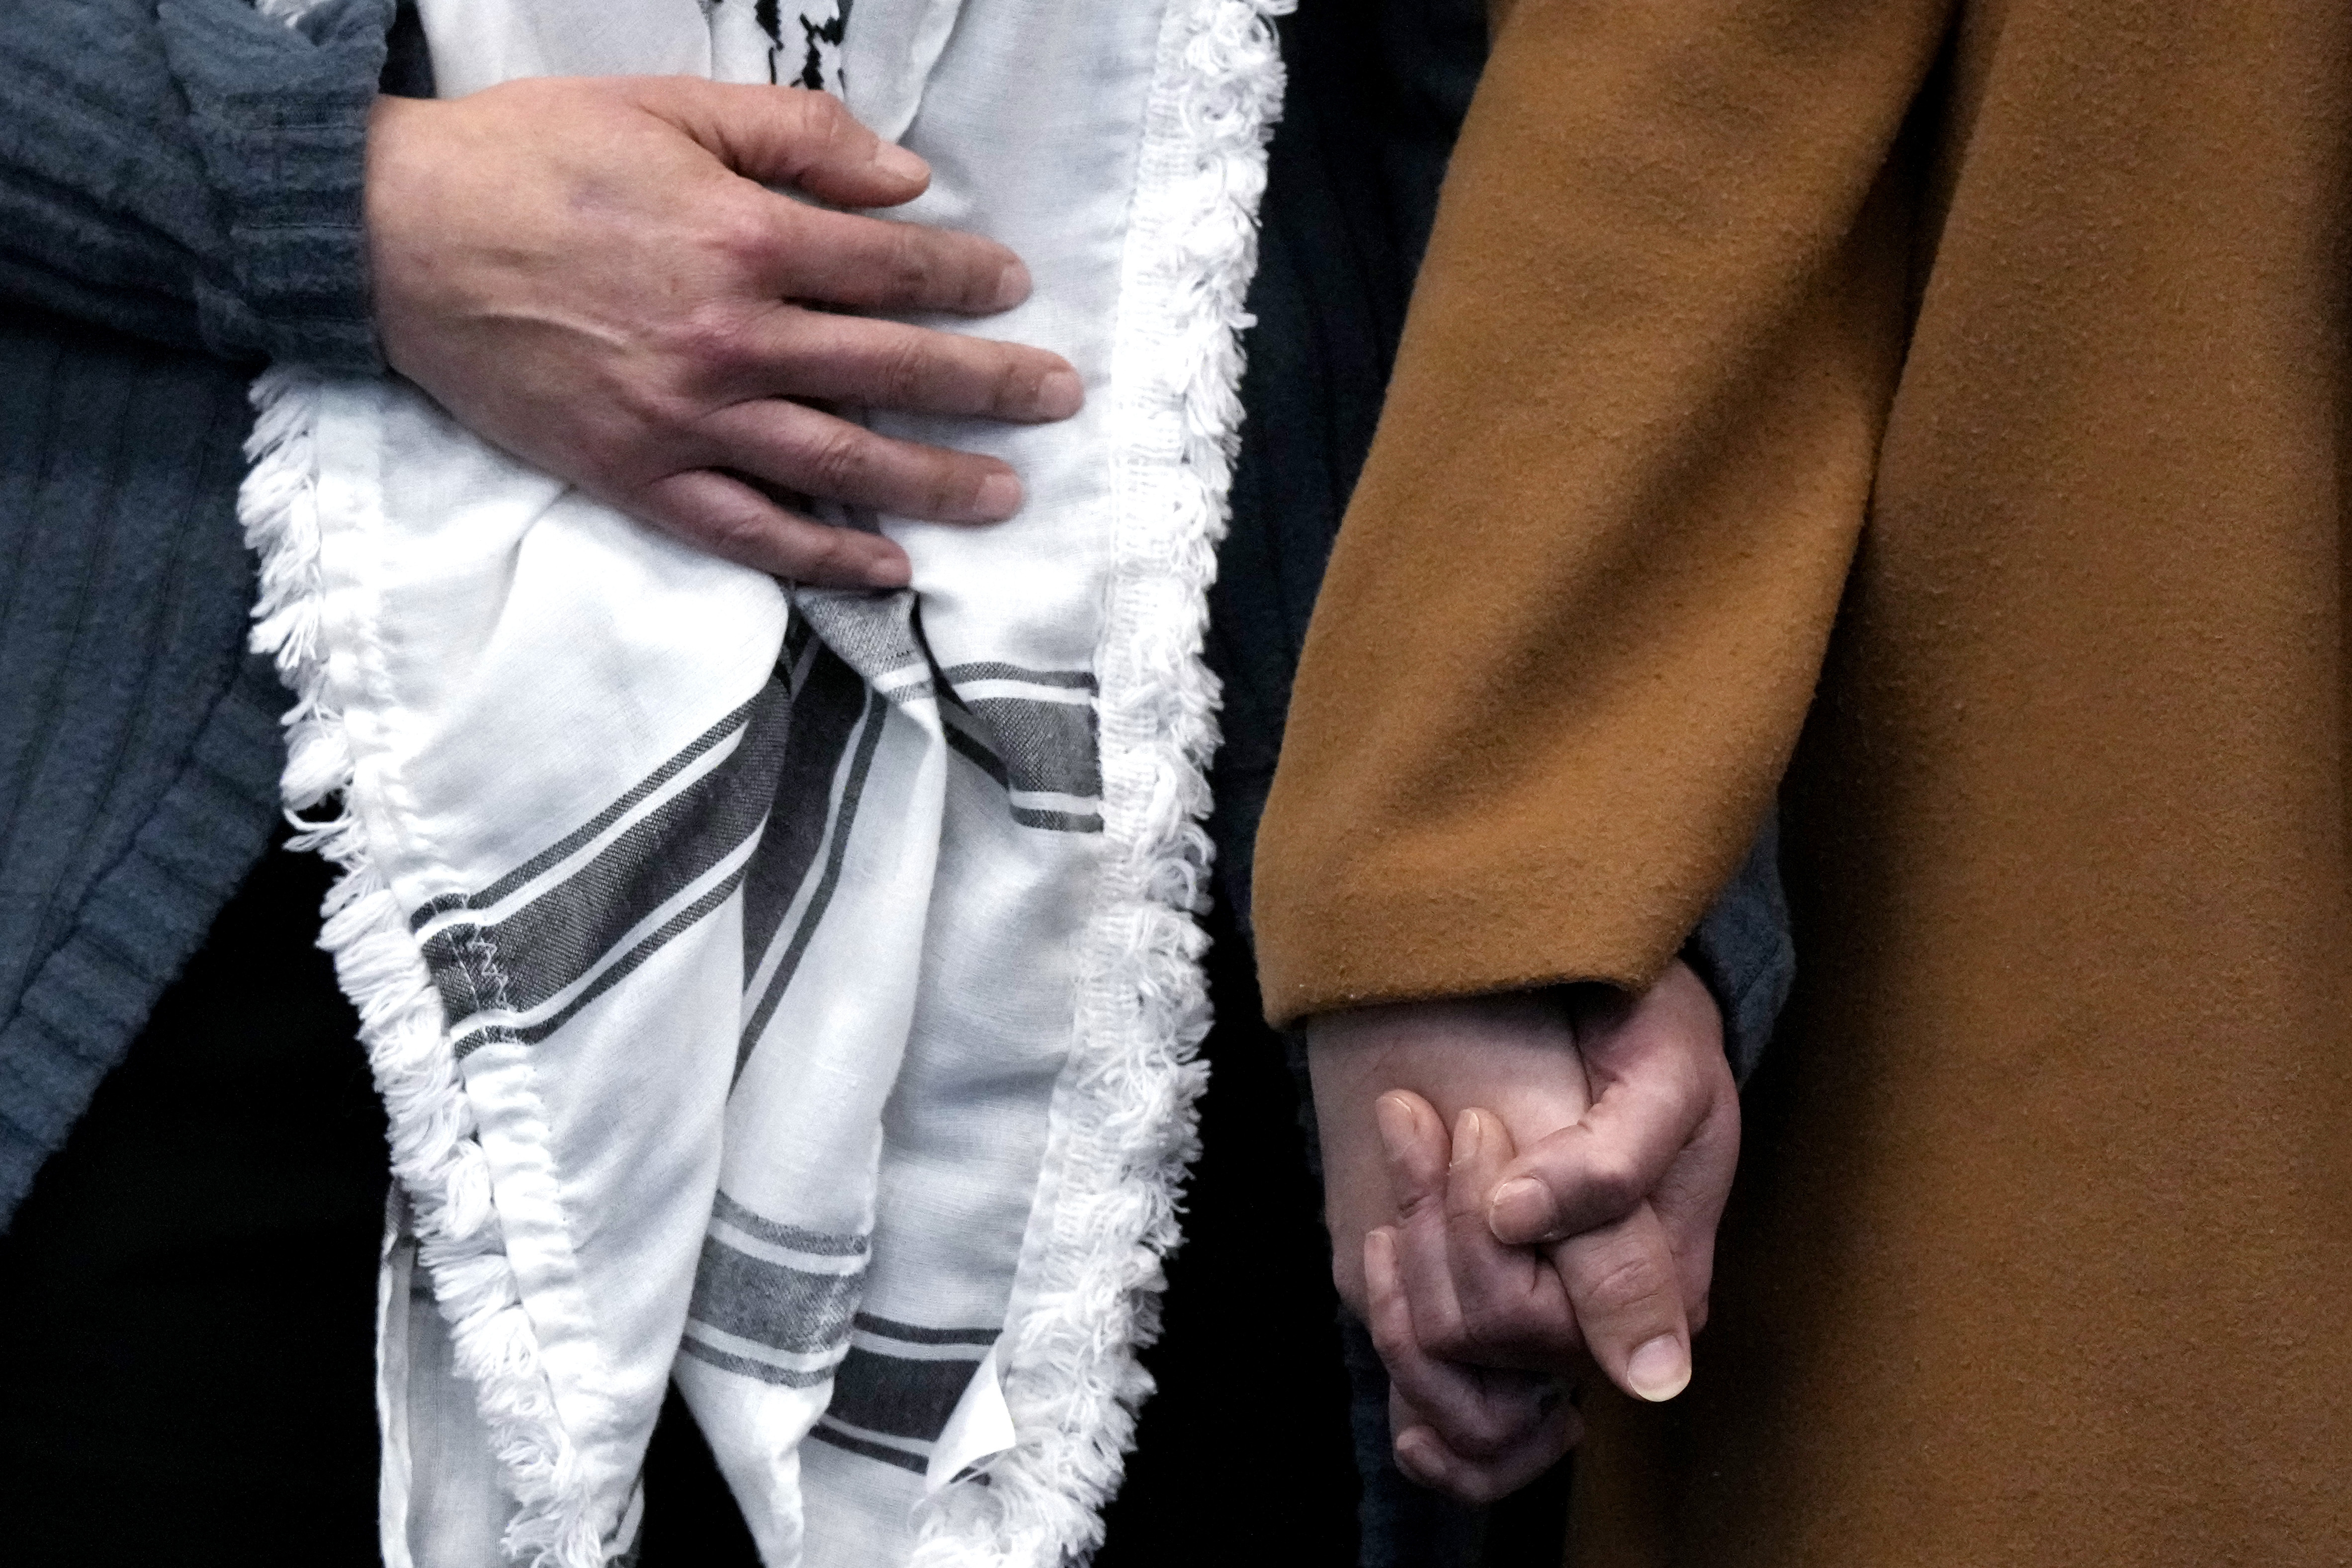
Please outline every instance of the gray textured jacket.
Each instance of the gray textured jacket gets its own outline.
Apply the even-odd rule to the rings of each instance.
[[[241,652],[252,574],[233,512],[252,369],[275,355],[362,370],[379,363],[368,319],[360,195],[364,121],[383,62],[392,0],[333,0],[297,32],[228,0],[0,0],[0,1224],[4,1222],[270,838],[284,700],[270,671]]]

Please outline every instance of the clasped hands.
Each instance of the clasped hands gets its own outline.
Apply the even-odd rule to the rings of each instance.
[[[1597,986],[1402,1005],[1321,1016],[1308,1023],[1308,1053],[1323,1152],[1336,1283],[1344,1300],[1367,1324],[1391,1379],[1391,1415],[1397,1462],[1408,1476],[1472,1503],[1490,1502],[1540,1475],[1581,1436],[1566,1383],[1588,1365],[1643,1399],[1670,1399],[1690,1381],[1690,1335],[1705,1323],[1715,1236],[1738,1157],[1738,1110],[1715,1001],[1693,971],[1679,962],[1638,999]]]

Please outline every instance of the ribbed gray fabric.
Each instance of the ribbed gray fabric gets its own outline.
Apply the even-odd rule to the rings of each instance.
[[[362,205],[363,136],[394,8],[391,0],[330,0],[295,30],[263,18],[239,0],[8,0],[0,8],[0,297],[163,342],[249,362],[268,356],[366,370],[380,364],[367,313]]]
[[[368,321],[361,209],[364,129],[394,8],[389,0],[337,0],[299,33],[266,21],[233,0],[52,0],[0,9],[0,1228],[268,842],[274,823],[284,695],[268,668],[241,651],[254,575],[234,516],[250,374],[265,356],[368,371],[381,364]]]
[[[54,1151],[268,839],[281,748],[275,719],[286,702],[270,671],[241,652],[253,576],[233,515],[247,378],[223,363],[94,333],[26,313],[0,329],[0,519],[7,520],[6,569],[0,582],[0,1216],[13,1213],[43,1158]]]

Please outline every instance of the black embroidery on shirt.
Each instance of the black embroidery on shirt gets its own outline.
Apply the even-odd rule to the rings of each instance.
[[[830,16],[820,21],[805,9],[798,19],[804,37],[805,53],[798,85],[815,90],[841,91],[839,53],[845,39],[851,0],[840,0]],[[832,79],[828,79],[827,62],[833,62]],[[760,0],[763,6],[772,5],[773,0]]]

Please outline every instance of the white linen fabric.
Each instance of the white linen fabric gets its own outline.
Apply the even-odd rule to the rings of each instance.
[[[510,1559],[586,1568],[632,1552],[646,1438],[675,1375],[772,1568],[1056,1563],[1088,1552],[1147,1379],[1138,1366],[1191,1131],[1205,1005],[1196,965],[1213,689],[1197,655],[1234,426],[1239,313],[1280,65],[1256,0],[424,0],[422,16],[445,96],[520,76],[656,70],[824,87],[931,162],[934,188],[902,216],[993,235],[1028,260],[1034,296],[984,330],[1063,353],[1087,380],[1086,411],[1046,428],[877,416],[888,432],[1000,455],[1023,472],[1030,499],[1016,520],[980,531],[867,518],[909,551],[916,586],[894,595],[803,591],[686,549],[502,455],[400,381],[266,376],[243,510],[264,568],[257,635],[296,689],[286,794],[299,810],[341,802],[307,838],[345,868],[324,927],[391,1113],[398,1189],[380,1320],[385,1563],[392,1568],[474,1568]]]

